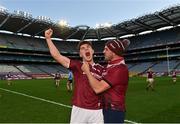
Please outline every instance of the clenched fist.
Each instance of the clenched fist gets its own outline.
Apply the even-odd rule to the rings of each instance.
[[[88,62],[83,62],[83,66],[82,64],[81,69],[86,75],[89,71],[90,73],[90,70]]]
[[[50,39],[53,33],[53,30],[51,28],[45,31],[45,37],[46,39]]]

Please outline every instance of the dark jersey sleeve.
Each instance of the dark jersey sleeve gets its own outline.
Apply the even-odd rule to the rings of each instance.
[[[112,87],[116,85],[122,84],[126,84],[128,81],[128,70],[126,66],[124,65],[118,65],[118,66],[108,69],[107,70],[106,76],[105,74],[103,77],[103,79]]]

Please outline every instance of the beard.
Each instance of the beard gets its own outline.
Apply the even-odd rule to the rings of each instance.
[[[106,62],[111,61],[112,57],[113,56],[109,56],[105,55],[104,59],[105,57],[105,61],[108,61]]]

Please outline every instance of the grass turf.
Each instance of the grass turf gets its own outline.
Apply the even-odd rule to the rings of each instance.
[[[163,123],[176,122],[180,122],[180,92],[179,94],[180,88],[179,79],[176,84],[172,84],[172,81],[170,77],[161,77],[155,79],[155,91],[145,91],[146,83],[146,79],[142,77],[134,77],[130,78],[128,90],[126,98],[126,104],[127,110],[126,115],[126,119],[132,121],[142,123],[160,122]],[[47,102],[35,99],[5,91],[0,89],[0,122],[3,123],[48,123],[69,123],[71,108],[61,106]],[[16,80],[12,81],[12,85],[7,85],[6,81],[0,80],[0,88],[7,89],[13,91],[48,100],[67,105],[71,105],[71,100],[72,94],[71,92],[67,92],[66,87],[66,79],[61,81],[60,87],[56,88],[52,79],[44,79],[42,80]]]

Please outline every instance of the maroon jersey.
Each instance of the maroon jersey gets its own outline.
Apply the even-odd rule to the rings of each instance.
[[[74,92],[72,100],[72,104],[79,107],[89,109],[100,109],[100,101],[99,97],[93,90],[90,85],[87,77],[85,73],[81,70],[82,62],[75,60],[70,60],[70,67],[68,67],[72,70],[74,77],[75,83]],[[99,80],[101,79],[101,75],[102,73],[103,67],[98,64],[92,64],[94,65],[90,66],[90,70],[93,76]]]
[[[147,74],[147,78],[153,78],[153,72],[152,71],[148,71]]]
[[[56,73],[54,79],[56,80],[60,80],[61,78],[61,74],[60,73]]]
[[[176,72],[173,72],[172,77],[175,78],[176,78]]]
[[[108,64],[105,70],[102,75],[103,80],[105,80],[111,87],[111,88],[104,92],[103,96],[104,96],[103,100],[104,108],[109,108],[117,110],[125,111],[125,97],[128,84],[128,69],[126,65],[125,64],[123,59],[119,59],[114,61],[113,61]]]

